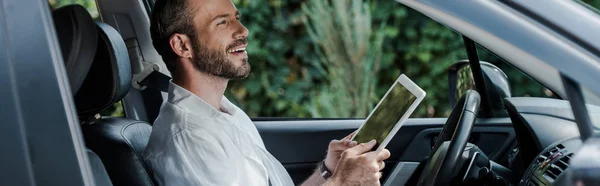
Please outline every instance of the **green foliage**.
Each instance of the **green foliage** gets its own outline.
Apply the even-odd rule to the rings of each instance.
[[[234,1],[242,15],[242,21],[250,31],[248,49],[252,72],[249,77],[243,80],[230,82],[229,89],[226,94],[232,101],[236,103],[251,116],[276,116],[311,117],[310,111],[307,107],[309,102],[310,94],[314,87],[324,82],[323,74],[316,68],[319,58],[315,53],[313,43],[306,32],[301,21],[300,1],[237,0]]]
[[[312,0],[232,0],[242,14],[242,22],[250,30],[248,50],[252,72],[248,79],[232,81],[226,95],[252,117],[309,117],[327,115],[325,111],[316,109],[320,100],[333,100],[341,95],[348,94],[340,89],[327,90],[333,81],[327,64],[322,63],[327,57],[316,38],[311,36],[302,18],[306,16],[301,7]],[[384,38],[380,51],[368,51],[380,53],[379,67],[371,70],[378,71],[373,83],[375,95],[370,98],[371,103],[377,102],[401,73],[405,74],[427,92],[427,96],[411,117],[446,117],[450,112],[448,94],[447,68],[456,61],[467,58],[460,35],[415,11],[394,1],[384,0],[363,0],[368,2],[373,33],[382,33]],[[480,47],[479,52],[481,60],[490,62],[500,67],[508,76],[511,84],[513,96],[549,96],[539,84]],[[54,7],[75,3],[84,5],[93,15],[97,15],[97,9],[93,0],[49,0]],[[584,0],[594,7],[600,6],[600,0]],[[351,106],[347,105],[329,107],[328,110],[344,109],[335,107]],[[350,117],[363,117],[360,113]],[[329,92],[332,94],[318,94],[322,92]],[[349,1],[347,0],[329,0],[333,1]],[[113,112],[108,114],[121,114]]]
[[[379,95],[383,95],[399,74],[404,73],[423,89],[427,92],[427,95],[412,117],[443,117],[449,113],[449,107],[447,75],[446,71],[449,66],[456,61],[466,58],[466,54],[463,48],[461,36],[425,16],[398,3],[377,1],[376,5],[380,15],[376,15],[378,19],[383,19],[386,13],[391,11],[392,15],[385,29],[391,34],[388,40],[384,44],[384,54],[392,57],[392,63],[387,66],[383,65],[382,75],[380,80]]]
[[[111,116],[120,117],[125,116],[122,103],[121,101],[118,102],[113,105],[113,106],[108,108],[104,110],[99,114],[102,116]]]
[[[301,19],[303,15],[300,6],[308,1],[299,1],[234,0],[243,17],[242,21],[250,31],[248,50],[253,71],[248,79],[231,82],[227,95],[251,116],[302,117],[310,117],[324,113],[314,113],[315,94],[323,90],[330,81],[329,76],[332,74],[322,75],[321,62],[323,58],[317,42],[313,41]],[[416,12],[396,2],[390,1],[369,1],[368,7],[371,11],[372,23],[382,27],[375,27],[375,31],[384,34],[379,67],[373,70],[381,69],[373,83],[375,95],[370,98],[371,103],[377,102],[400,74],[404,73],[427,91],[428,95],[412,117],[435,117],[444,116],[448,109],[446,68],[455,61],[467,57],[462,48],[462,41],[459,35]],[[337,94],[321,95],[320,99],[334,98]],[[360,115],[348,116],[351,117],[365,117]],[[337,93],[343,89],[336,89]],[[332,107],[329,109],[341,109]]]
[[[375,90],[382,53],[382,46],[384,35],[383,25],[377,27],[372,24],[371,12],[367,3],[362,0],[329,1],[325,0],[310,0],[301,7],[304,14],[303,21],[312,40],[319,46],[317,52],[322,58],[318,67],[326,78],[327,82],[324,86],[318,87],[315,94],[312,98],[310,106],[313,117],[366,117],[374,104]]]
[[[94,0],[49,0],[49,2],[52,8],[54,9],[59,8],[63,6],[73,4],[77,4],[81,5],[86,8],[92,17],[92,18],[97,19],[98,19],[99,16],[98,9]]]
[[[233,0],[243,16],[243,22],[251,32],[249,38],[250,44],[249,51],[252,74],[248,79],[232,82],[227,95],[251,116],[272,117],[306,117],[336,115],[329,111],[317,110],[320,108],[343,110],[353,106],[346,103],[328,107],[318,107],[314,103],[322,103],[326,101],[338,101],[340,96],[348,96],[348,92],[343,92],[343,88],[328,90],[328,84],[340,84],[331,79],[331,71],[323,75],[321,65],[339,68],[339,66],[321,63],[325,57],[330,62],[325,50],[321,50],[323,37],[313,37],[301,20],[304,12],[300,8],[304,3],[315,2],[308,0],[273,1],[259,0]],[[373,80],[375,95],[369,98],[371,103],[378,101],[402,72],[412,79],[427,92],[427,96],[411,117],[445,117],[450,112],[448,94],[447,68],[456,61],[467,58],[460,35],[430,19],[394,1],[370,0],[368,7],[371,11],[371,22],[376,26],[374,31],[384,34],[380,57],[381,62],[375,71],[379,70],[377,77]],[[528,86],[513,88],[515,95],[527,95],[535,96],[543,94],[541,87]],[[522,75],[506,72],[511,76],[524,77],[511,80],[514,85],[529,85],[535,83]],[[312,15],[311,21],[320,20],[327,24],[338,24],[323,16]],[[359,113],[348,117],[365,117]],[[331,94],[316,94],[329,91]],[[343,49],[343,44],[335,43]],[[500,60],[488,60],[496,63]]]

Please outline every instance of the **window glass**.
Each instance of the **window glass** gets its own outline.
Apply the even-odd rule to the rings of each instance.
[[[574,1],[581,4],[585,6],[585,7],[598,14],[600,14],[600,11],[597,9],[600,8],[600,0],[584,0],[582,1]]]
[[[66,5],[77,4],[81,5],[86,8],[87,11],[89,12],[93,19],[97,20],[99,17],[98,9],[95,0],[49,0],[50,6],[51,6],[53,10],[61,7]]]
[[[246,79],[231,81],[225,95],[252,117],[332,118],[365,118],[401,73],[405,74],[428,93],[426,97],[411,117],[446,117],[450,112],[448,94],[447,69],[454,62],[466,58],[461,36],[425,16],[394,1],[361,0],[355,1],[331,1],[315,0],[293,1],[239,0],[232,0],[242,14],[242,23],[250,30],[248,51],[252,72]]]
[[[493,64],[502,70],[508,77],[509,84],[511,89],[511,97],[546,97],[557,98],[557,96],[550,90],[545,87],[541,84],[525,74],[496,55],[492,53],[488,50],[478,45],[478,54],[481,61],[485,61],[489,62]]]
[[[242,15],[242,23],[250,30],[248,51],[252,72],[246,79],[231,81],[225,95],[251,117],[331,118],[365,118],[400,74],[405,74],[428,93],[411,118],[433,117],[447,117],[450,112],[447,72],[450,65],[460,60],[467,59],[461,35],[417,12],[394,1],[371,0],[339,1],[308,0],[298,1],[232,0]],[[497,57],[484,50],[480,50],[481,59],[492,63],[501,68],[509,77],[513,96],[553,97],[553,93]]]
[[[583,97],[586,104],[586,106],[590,120],[594,126],[597,130],[600,129],[600,96],[599,96],[587,88],[585,87],[581,87]]]

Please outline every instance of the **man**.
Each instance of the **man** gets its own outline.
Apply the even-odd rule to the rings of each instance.
[[[153,9],[150,28],[154,46],[163,58],[173,78],[170,84],[168,98],[161,108],[160,113],[154,124],[152,133],[144,157],[152,168],[159,185],[293,185],[292,181],[285,169],[265,148],[257,130],[247,115],[223,96],[229,80],[245,78],[251,72],[246,51],[248,31],[240,21],[240,15],[231,0],[158,0]],[[383,160],[389,158],[390,154],[388,150],[370,151],[376,142],[357,144],[349,141],[350,135],[342,140],[333,140],[329,145],[327,156],[317,171],[305,181],[302,185],[379,185],[380,171],[384,166]],[[327,173],[334,173],[330,178]]]

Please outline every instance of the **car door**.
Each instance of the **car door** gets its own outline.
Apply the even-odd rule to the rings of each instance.
[[[254,120],[268,150],[283,164],[297,185],[314,172],[317,163],[324,159],[329,142],[333,139],[340,139],[354,131],[363,123],[364,119],[322,120]],[[445,118],[409,118],[386,148],[392,153],[386,164],[384,171],[384,180],[393,171],[399,171],[393,179],[395,184],[404,184],[412,174],[421,160],[428,156],[434,143],[446,120]],[[498,118],[494,119],[479,119],[475,124],[470,142],[477,145],[494,161],[501,162],[515,140],[515,136],[509,118]]]

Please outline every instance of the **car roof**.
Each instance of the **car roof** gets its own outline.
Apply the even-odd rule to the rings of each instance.
[[[401,3],[414,9],[471,39],[493,52],[538,81],[562,97],[567,98],[560,75],[564,75],[590,90],[596,95],[600,95],[600,86],[596,86],[600,75],[600,36],[592,31],[600,30],[600,16],[580,4],[570,1],[523,1],[519,3],[511,2],[487,1],[459,1],[417,0],[397,0]],[[573,18],[574,14],[578,18],[576,22]]]

